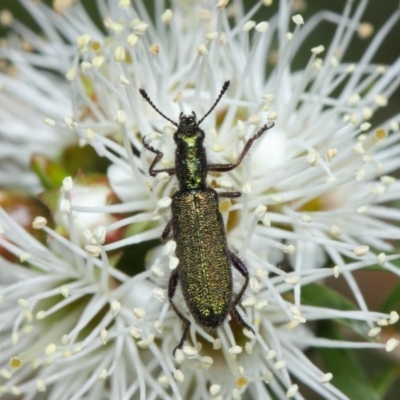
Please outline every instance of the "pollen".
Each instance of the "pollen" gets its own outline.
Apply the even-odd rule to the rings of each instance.
[[[90,45],[90,47],[92,51],[96,52],[100,51],[102,47],[100,42],[96,41],[92,41]]]
[[[362,23],[361,22],[357,30],[358,35],[360,39],[367,39],[374,34],[374,27],[371,23],[365,22]]]
[[[223,9],[228,5],[229,1],[230,0],[218,0],[217,7],[219,9]]]
[[[241,377],[237,378],[235,384],[238,389],[242,389],[246,387],[248,384],[249,383],[247,378],[244,376],[239,376]]]
[[[152,54],[155,55],[159,54],[160,48],[160,46],[158,44],[154,43],[150,45],[149,49]]]
[[[22,359],[19,357],[11,357],[9,361],[9,366],[14,370],[18,370],[22,365]]]
[[[73,4],[74,0],[54,0],[53,3],[53,8],[56,12],[61,13],[66,9],[70,7]]]
[[[173,12],[169,9],[166,9],[161,16],[161,20],[166,24],[168,24],[171,20],[173,16]]]
[[[219,207],[219,211],[223,214],[228,212],[232,204],[230,200],[229,199],[225,199],[221,201],[220,200]]]
[[[382,128],[377,128],[374,133],[374,136],[377,141],[382,141],[386,139],[388,135],[386,129]]]

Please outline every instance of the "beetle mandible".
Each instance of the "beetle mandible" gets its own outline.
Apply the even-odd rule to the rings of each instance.
[[[273,126],[264,125],[246,144],[237,161],[232,164],[208,164],[205,149],[203,145],[205,134],[200,125],[213,110],[229,87],[230,82],[226,80],[215,102],[207,113],[197,122],[195,113],[186,116],[181,112],[179,118],[179,124],[167,117],[156,107],[143,89],[139,90],[144,99],[164,118],[177,127],[173,137],[176,147],[174,168],[156,169],[156,164],[163,158],[163,153],[149,145],[143,136],[143,144],[145,148],[156,155],[149,168],[149,174],[153,177],[162,172],[177,176],[179,188],[173,195],[171,206],[172,217],[163,232],[162,237],[164,241],[170,236],[171,231],[176,244],[176,254],[180,263],[172,272],[169,280],[168,295],[171,306],[184,325],[184,331],[180,341],[173,352],[182,347],[190,327],[191,323],[175,305],[173,299],[179,280],[186,304],[195,321],[207,330],[213,330],[222,325],[228,314],[232,313],[245,328],[254,332],[252,328],[243,320],[236,307],[248,285],[249,275],[246,267],[239,257],[228,248],[222,216],[219,210],[219,198],[237,198],[241,196],[240,192],[217,192],[206,184],[207,172],[226,172],[234,169],[239,165],[254,142]],[[231,264],[244,278],[245,282],[237,295],[233,295]]]

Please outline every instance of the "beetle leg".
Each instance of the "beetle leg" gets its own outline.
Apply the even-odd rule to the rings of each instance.
[[[218,192],[218,197],[229,198],[236,198],[241,197],[241,192]]]
[[[261,137],[264,132],[270,129],[275,125],[273,124],[269,127],[265,124],[253,137],[248,140],[241,154],[236,162],[232,164],[208,164],[207,167],[208,172],[209,171],[220,172],[226,172],[232,170],[238,166],[242,161],[245,156],[255,141],[256,140]]]
[[[161,238],[162,242],[166,242],[169,238],[171,232],[172,224],[172,220],[169,220],[169,221],[165,227],[163,232],[161,236]]]
[[[155,154],[156,154],[156,156],[149,168],[149,174],[152,176],[156,176],[157,174],[162,172],[166,172],[170,175],[174,175],[175,173],[175,168],[159,169],[154,169],[156,164],[160,161],[163,156],[163,153],[150,145],[146,142],[145,137],[143,137],[142,140],[144,147],[151,152]]]
[[[182,348],[184,342],[188,333],[191,323],[177,308],[173,301],[173,297],[175,293],[178,283],[179,276],[177,269],[174,269],[171,274],[169,281],[168,290],[168,296],[171,306],[179,318],[185,326],[183,334],[180,341],[173,351],[173,355],[175,355],[176,350]]]
[[[245,282],[240,291],[232,301],[231,310],[241,324],[247,329],[255,333],[253,329],[245,322],[237,310],[236,307],[247,287],[249,282],[249,275],[248,271],[246,267],[240,258],[233,252],[228,250],[231,261],[233,265],[240,274],[245,278]]]

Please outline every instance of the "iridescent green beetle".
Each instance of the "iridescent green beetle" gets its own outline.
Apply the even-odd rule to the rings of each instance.
[[[237,167],[243,159],[255,140],[261,137],[264,132],[273,127],[265,125],[247,142],[238,160],[233,164],[208,164],[205,149],[203,144],[205,135],[200,125],[216,106],[230,85],[230,81],[225,82],[217,99],[208,112],[197,122],[195,113],[188,115],[180,114],[179,124],[166,117],[152,102],[143,88],[139,90],[144,99],[164,118],[177,127],[174,137],[176,147],[174,168],[155,169],[156,164],[162,159],[163,153],[149,145],[143,138],[144,147],[157,155],[149,168],[149,173],[152,177],[164,171],[170,175],[176,174],[180,187],[173,195],[171,204],[172,218],[167,225],[161,239],[166,240],[171,232],[176,243],[176,255],[180,261],[177,268],[172,271],[169,281],[168,296],[172,307],[185,326],[182,338],[172,353],[182,347],[191,323],[174,304],[173,299],[179,280],[183,295],[189,310],[196,322],[207,330],[213,330],[222,325],[229,313],[233,314],[244,327],[254,332],[252,328],[243,320],[236,307],[248,285],[249,275],[246,267],[237,255],[228,248],[223,220],[219,208],[219,198],[237,198],[241,196],[240,192],[217,192],[206,184],[207,172],[227,172]],[[231,264],[235,267],[246,281],[237,295],[233,295]]]

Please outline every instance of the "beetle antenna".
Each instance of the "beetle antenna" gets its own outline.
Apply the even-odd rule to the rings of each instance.
[[[207,113],[202,117],[198,123],[199,126],[203,120],[210,114],[217,105],[220,100],[228,88],[230,84],[230,82],[229,80],[224,83],[222,88],[217,99],[213,105]]]
[[[178,124],[169,118],[160,111],[154,104],[151,100],[148,95],[144,89],[139,89],[140,94],[141,94],[146,101],[152,106],[152,108],[164,118],[170,122],[177,127],[178,127]]]

